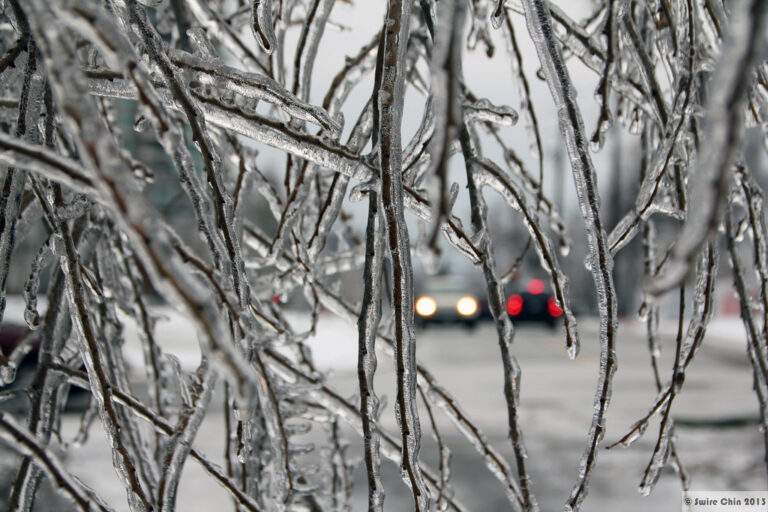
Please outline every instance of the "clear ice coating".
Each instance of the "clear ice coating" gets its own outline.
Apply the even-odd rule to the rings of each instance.
[[[543,72],[558,111],[560,131],[564,138],[570,159],[581,212],[585,222],[590,266],[597,294],[598,309],[600,314],[600,341],[601,347],[600,368],[594,402],[595,409],[577,481],[565,505],[575,510],[579,508],[586,494],[590,474],[594,466],[599,443],[604,435],[605,417],[611,393],[612,378],[616,368],[615,344],[618,325],[616,295],[612,274],[613,262],[609,249],[601,215],[595,168],[589,153],[583,120],[569,73],[566,67],[561,48],[552,29],[553,19],[547,2],[539,0],[525,0],[523,4],[528,28],[542,66]]]
[[[8,385],[13,383],[16,377],[17,368],[15,362],[10,361],[0,366],[0,382],[3,386]]]
[[[272,0],[252,0],[251,15],[251,26],[254,37],[261,47],[267,54],[271,54],[275,49],[277,43],[272,20]]]
[[[768,148],[768,65],[764,59],[767,2],[594,0],[572,10],[546,0],[387,0],[383,19],[371,20],[367,1],[4,0],[0,5],[0,321],[30,328],[0,360],[0,401],[24,394],[30,402],[25,417],[0,412],[0,440],[22,457],[11,474],[8,510],[33,510],[43,475],[79,510],[175,510],[190,458],[223,489],[239,511],[349,510],[356,466],[364,467],[369,511],[385,510],[384,464],[393,463],[412,492],[416,510],[464,510],[456,466],[463,456],[445,430],[446,418],[470,444],[515,510],[538,510],[531,467],[546,467],[538,451],[526,451],[527,421],[517,412],[528,396],[513,340],[526,341],[506,311],[506,284],[520,271],[540,274],[553,293],[547,309],[560,317],[565,354],[574,359],[580,346],[575,310],[598,312],[601,355],[586,449],[564,510],[580,509],[605,435],[616,362],[617,314],[639,303],[656,394],[646,413],[610,446],[628,446],[651,431],[655,439],[637,488],[647,495],[671,465],[689,485],[677,448],[675,407],[716,311],[714,298],[730,285],[741,310],[762,431],[768,431],[768,239],[760,174],[747,129]],[[414,254],[433,272],[460,259],[482,284],[500,351],[494,362],[502,387],[480,391],[506,400],[492,421],[507,426],[512,450],[499,450],[449,389],[469,384],[441,382],[415,354],[422,340],[414,326]],[[121,486],[125,503],[107,503],[77,478],[78,468],[62,465],[53,443],[87,449],[100,425],[106,434],[114,468],[103,484]],[[322,339],[332,314],[357,328],[357,341],[338,350],[358,351],[356,397],[347,399],[333,387],[322,362],[338,355]],[[614,202],[610,169],[596,169],[590,152],[610,147],[624,129],[623,145],[632,155],[620,178],[638,189]],[[73,439],[62,438],[61,419],[70,389],[81,388],[92,397]],[[493,66],[505,66],[515,84],[500,95],[479,86],[474,64],[492,57]],[[200,452],[196,437],[205,422],[216,422],[225,453]],[[635,271],[647,286],[632,297],[614,291],[613,281]],[[666,318],[658,294],[676,288],[680,309],[674,320]],[[15,379],[16,367],[34,350],[39,379]],[[577,99],[571,73],[578,69],[598,87]],[[556,153],[567,154],[575,187],[569,192]],[[585,223],[585,237],[568,233],[577,207]],[[718,278],[719,249],[730,262],[730,281]],[[422,455],[421,435],[433,437],[437,452]],[[389,407],[378,382],[398,387]],[[634,267],[613,269],[612,260],[623,252]],[[592,291],[580,278],[584,258],[595,285]],[[558,113],[540,99],[545,81]],[[677,322],[673,347],[665,346],[669,323]],[[509,245],[517,261],[498,269]],[[543,140],[554,119],[562,137]],[[164,342],[169,330],[181,338],[184,348]],[[332,30],[343,30],[344,47],[334,46]],[[671,370],[662,364],[661,348],[675,359]],[[222,411],[211,398],[217,387],[224,395]]]

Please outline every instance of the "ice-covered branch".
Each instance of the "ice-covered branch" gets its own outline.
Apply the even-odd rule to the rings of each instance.
[[[420,446],[420,430],[416,396],[414,309],[410,244],[404,216],[403,183],[402,179],[401,128],[404,93],[406,47],[410,28],[411,1],[405,0],[390,0],[387,8],[378,59],[375,88],[376,125],[378,136],[378,152],[381,174],[381,192],[386,232],[389,248],[393,285],[392,305],[395,316],[395,345],[397,376],[397,389],[396,410],[401,432],[402,468],[403,478],[412,490],[416,511],[429,510],[430,499],[418,463],[418,454]]]
[[[525,0],[524,4],[528,28],[544,70],[544,74],[558,110],[560,129],[567,146],[582,214],[585,221],[588,239],[590,268],[595,284],[601,320],[600,326],[601,357],[600,372],[595,399],[595,411],[589,433],[587,448],[581,462],[577,482],[566,504],[567,509],[577,511],[586,493],[588,480],[595,463],[598,445],[604,435],[606,414],[611,392],[612,378],[616,368],[615,342],[617,326],[617,306],[612,274],[613,262],[608,246],[600,212],[596,173],[589,151],[580,109],[575,99],[575,92],[558,43],[553,36],[551,15],[547,3],[542,0]]]
[[[687,274],[700,249],[716,231],[721,219],[728,192],[728,180],[737,155],[741,148],[744,126],[744,110],[743,105],[754,70],[765,54],[765,27],[768,20],[768,3],[758,0],[739,2],[734,6],[725,35],[718,66],[714,73],[717,78],[710,92],[705,121],[705,131],[702,136],[703,148],[695,171],[698,176],[693,186],[691,203],[692,207],[665,272],[650,283],[647,289],[652,293],[661,295],[683,279]]]
[[[197,461],[238,511],[349,510],[356,502],[352,479],[364,460],[369,510],[383,511],[384,490],[395,501],[383,459],[395,462],[418,510],[466,510],[456,494],[467,487],[450,456],[463,460],[465,440],[507,497],[510,510],[537,510],[532,474],[546,491],[546,461],[528,458],[523,442],[538,434],[521,381],[527,352],[513,353],[512,339],[531,336],[506,302],[519,276],[547,275],[546,320],[563,324],[566,352],[574,358],[580,348],[576,314],[598,315],[600,357],[591,426],[567,510],[582,508],[604,433],[616,361],[618,315],[630,312],[639,298],[657,397],[618,444],[629,445],[661,418],[639,488],[650,493],[668,463],[676,468],[684,490],[690,486],[675,439],[674,411],[687,373],[702,345],[725,281],[718,278],[718,231],[724,233],[745,331],[762,426],[768,431],[768,256],[768,241],[758,159],[744,137],[749,126],[768,141],[768,66],[764,60],[767,3],[756,0],[595,0],[587,6],[544,0],[387,0],[381,20],[368,20],[377,3],[351,0],[5,0],[0,11],[0,313],[3,326],[0,378],[2,408],[23,401],[25,418],[0,413],[0,439],[21,455],[9,483],[8,510],[28,512],[41,507],[37,491],[45,476],[82,511],[126,507],[126,503],[103,503],[52,454],[91,444],[100,424],[129,510],[172,510],[180,505],[188,458]],[[463,293],[478,298],[476,323],[491,316],[501,355],[487,362],[504,376],[498,388],[479,391],[505,401],[496,420],[470,416],[438,378],[443,352],[417,361],[414,293],[433,284],[434,276],[413,276],[417,254],[428,272],[463,274],[460,265],[484,274]],[[337,350],[321,336],[331,314],[356,327],[356,365],[358,397],[345,399],[315,353]],[[674,366],[666,376],[659,353],[667,319],[657,295],[678,288]],[[592,155],[605,144],[626,151],[611,180],[598,182]],[[489,91],[477,71],[487,64],[511,72],[512,87]],[[73,422],[63,421],[71,386],[85,389],[89,403]],[[212,427],[224,447],[217,457],[204,457],[193,441]],[[502,419],[511,441],[509,462],[486,435]],[[420,413],[428,419],[438,452],[421,455]],[[395,407],[380,405],[379,379],[392,379]],[[568,152],[575,187],[567,191],[557,156]],[[574,241],[568,236],[578,206],[587,234]],[[589,79],[597,94],[577,103],[576,90]],[[625,286],[632,273],[646,277],[647,290]],[[562,138],[545,140],[552,118],[559,122]],[[19,293],[24,302],[5,311],[6,295]],[[556,109],[538,100],[545,81]],[[179,313],[169,328],[161,327],[169,308]],[[471,341],[482,341],[488,328],[478,326]],[[526,21],[535,56],[520,30]],[[16,338],[15,318],[30,329]],[[613,194],[608,209],[600,205],[600,195]],[[510,51],[494,56],[501,37]],[[623,130],[638,136],[611,143]],[[221,380],[222,408],[212,389]],[[15,342],[6,350],[6,322]],[[376,366],[382,354],[395,366]],[[187,349],[200,359],[188,367]],[[642,236],[644,256],[632,241]]]

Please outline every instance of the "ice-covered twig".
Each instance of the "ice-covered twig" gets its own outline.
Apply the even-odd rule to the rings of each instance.
[[[302,382],[313,383],[317,385],[308,389],[308,393],[318,405],[331,411],[346,422],[362,435],[362,430],[359,410],[352,404],[337,393],[311,376],[307,375],[278,353],[268,350],[265,354],[268,362],[277,370]],[[401,449],[397,439],[384,431],[380,431],[381,441],[381,454],[395,463],[400,465]],[[439,480],[430,469],[420,464],[420,468],[425,479],[432,489],[437,489],[440,484]],[[446,497],[450,509],[458,511],[463,511],[467,509],[454,497]]]
[[[405,60],[410,24],[411,2],[407,0],[389,0],[379,51],[375,88],[376,125],[378,132],[378,150],[381,173],[381,193],[386,232],[389,247],[393,286],[392,305],[395,317],[395,345],[397,376],[396,412],[401,432],[402,466],[402,476],[411,489],[416,510],[424,511],[430,508],[430,498],[425,487],[418,462],[418,454],[420,446],[420,430],[416,396],[414,309],[410,244],[404,216],[402,170],[401,137],[400,133],[404,98]]]
[[[54,484],[64,492],[73,501],[77,508],[83,512],[100,511],[107,512],[112,510],[105,506],[102,500],[94,497],[92,489],[86,490],[80,482],[71,476],[59,459],[46,448],[38,443],[33,434],[28,431],[6,412],[0,410],[0,438],[4,441],[13,449],[18,451],[22,454],[33,458],[38,465],[44,470]]]
[[[529,32],[534,43],[558,111],[561,132],[565,139],[571,161],[581,211],[585,221],[590,252],[589,257],[591,270],[595,284],[601,320],[600,324],[601,362],[595,401],[595,411],[588,436],[587,448],[581,462],[577,482],[566,504],[566,509],[577,510],[586,495],[587,483],[595,463],[598,445],[604,435],[606,413],[611,393],[612,378],[616,368],[615,341],[617,326],[617,307],[612,275],[613,264],[600,214],[599,199],[595,169],[589,154],[583,121],[569,74],[564,62],[561,49],[554,37],[549,6],[542,0],[524,0],[524,5]]]
[[[628,446],[636,440],[644,433],[649,421],[665,407],[674,394],[678,394],[682,385],[685,371],[692,362],[703,341],[707,326],[712,317],[714,310],[713,306],[715,285],[718,263],[718,255],[712,244],[708,244],[702,251],[698,265],[697,277],[694,295],[694,303],[692,309],[695,313],[688,325],[682,346],[681,361],[675,371],[675,378],[668,382],[658,394],[656,399],[646,415],[635,423],[621,439],[609,446],[611,447],[621,444]]]
[[[737,3],[733,7],[715,76],[719,77],[711,90],[705,120],[705,132],[702,137],[703,149],[695,171],[698,177],[693,186],[691,202],[692,209],[675,246],[671,260],[665,272],[647,285],[647,290],[654,294],[662,294],[680,282],[687,274],[700,249],[717,229],[727,197],[729,176],[736,156],[740,150],[744,128],[744,113],[743,104],[755,66],[760,62],[765,52],[765,28],[768,17],[768,3],[758,0]]]
[[[530,476],[526,467],[527,456],[518,415],[521,371],[516,359],[511,353],[514,331],[505,307],[503,285],[496,267],[492,243],[488,235],[487,216],[488,209],[482,194],[482,175],[475,172],[476,149],[471,142],[470,128],[465,124],[461,126],[460,141],[464,157],[471,208],[472,227],[475,232],[484,234],[480,244],[482,252],[482,268],[485,279],[488,296],[488,304],[495,323],[504,377],[504,393],[507,410],[507,419],[510,439],[514,450],[524,510],[534,512],[538,510],[538,504],[532,490]]]
[[[271,54],[274,50],[277,43],[272,20],[272,0],[252,0],[251,17],[251,25],[254,37],[261,47],[267,54]]]
[[[245,97],[262,100],[279,107],[287,114],[318,125],[329,131],[338,131],[340,127],[328,115],[323,109],[309,104],[299,99],[292,93],[286,90],[274,80],[266,76],[256,73],[244,72],[226,65],[206,59],[178,50],[174,50],[169,53],[169,58],[174,65],[197,72],[206,77],[210,77],[218,88],[241,94]]]
[[[692,113],[696,81],[694,75],[695,56],[697,36],[693,7],[689,1],[688,10],[688,32],[687,51],[682,57],[686,66],[678,71],[677,91],[673,104],[671,120],[675,123],[672,129],[665,129],[666,134],[650,160],[650,168],[644,171],[644,176],[632,211],[625,215],[613,229],[609,236],[609,244],[611,251],[615,254],[635,236],[642,220],[647,219],[654,210],[654,204],[662,185],[662,180],[670,165],[674,165],[674,155],[688,126]],[[678,204],[685,214],[685,204]]]
[[[764,431],[768,423],[768,402],[766,398],[768,383],[768,365],[765,359],[765,334],[767,326],[759,327],[749,306],[750,298],[746,283],[743,266],[738,253],[733,227],[734,221],[731,206],[726,212],[726,231],[728,251],[733,273],[734,286],[740,299],[741,315],[747,337],[747,349],[754,376],[754,390],[757,396],[760,409],[760,420],[764,439],[765,461],[768,466],[768,437]]]
[[[21,204],[22,195],[26,180],[26,172],[22,169],[15,169],[9,166],[2,184],[2,193],[0,197],[0,211],[2,215],[0,225],[0,322],[3,318],[6,304],[6,293],[8,276],[10,271],[10,261],[16,239],[16,226]],[[26,63],[16,125],[14,132],[17,138],[23,137],[28,141],[34,141],[34,135],[37,131],[34,127],[34,119],[38,113],[40,103],[39,99],[42,87],[40,75],[37,70],[38,64],[37,48],[29,38],[29,27],[24,14],[16,1],[12,1],[9,7],[15,11],[18,22],[21,26],[28,48]]]
[[[657,116],[660,126],[665,127],[668,121],[668,108],[664,101],[661,88],[656,78],[654,67],[644,48],[642,39],[634,22],[631,16],[627,15],[622,17],[622,24],[626,32],[627,36],[633,50],[633,54],[638,62],[638,68],[648,92],[645,96],[649,96],[654,109],[654,114]]]
[[[645,317],[647,337],[652,369],[657,393],[661,392],[663,384],[660,376],[659,365],[659,358],[660,348],[658,339],[659,309],[658,304],[643,302],[640,308],[646,308],[641,312]],[[644,224],[643,238],[645,261],[645,276],[655,275],[656,269],[656,230],[655,225],[651,220]],[[677,451],[676,443],[673,437],[670,441],[670,454],[674,466],[680,477],[683,490],[688,490],[689,486],[688,476]],[[679,313],[679,329],[682,324],[684,311],[682,307],[685,302],[681,301],[681,309]],[[673,429],[670,429],[669,435],[674,436]]]
[[[305,100],[309,98],[310,90],[310,85],[320,41],[322,37],[335,0],[312,0],[304,22],[295,54],[293,81],[293,92]]]
[[[191,384],[191,393],[192,403],[185,404],[173,429],[173,434],[165,447],[165,453],[163,459],[163,472],[157,488],[158,511],[168,511],[175,510],[175,502],[180,478],[184,463],[191,449],[192,442],[204,417],[211,398],[216,379],[216,372],[205,359],[196,371]]]
[[[381,284],[385,245],[383,222],[378,192],[369,191],[368,224],[366,230],[366,238],[364,276],[365,281],[363,293],[362,306],[358,321],[358,379],[361,401],[360,409],[364,441],[364,455],[367,472],[368,488],[368,512],[374,512],[383,510],[384,492],[380,474],[380,439],[377,425],[379,402],[374,390],[374,376],[376,371],[377,361],[375,350],[375,342],[381,316]]]
[[[263,72],[268,73],[268,70],[261,59],[254,52],[251,46],[243,41],[240,34],[208,4],[205,0],[189,0],[186,4],[196,22],[203,26],[211,37],[219,40],[224,47],[247,66],[251,66],[259,69]]]
[[[534,243],[543,268],[548,272],[552,281],[554,294],[558,305],[564,312],[564,324],[566,331],[566,346],[569,356],[573,358],[578,355],[580,342],[578,332],[577,323],[570,304],[568,279],[561,269],[551,243],[540,226],[535,214],[535,208],[529,205],[521,191],[509,180],[494,162],[485,158],[472,155],[472,162],[478,165],[474,170],[473,174],[478,183],[492,188],[497,192],[514,208],[519,210],[523,216],[524,222]]]
[[[607,42],[604,69],[597,90],[600,106],[600,112],[596,127],[590,142],[594,148],[601,148],[604,142],[605,133],[611,126],[613,121],[610,109],[611,95],[611,84],[616,70],[617,56],[619,52],[618,41],[619,21],[624,15],[624,3],[619,0],[607,0],[606,19],[602,34]]]
[[[41,341],[38,359],[40,363],[29,389],[30,405],[28,421],[28,429],[35,434],[38,441],[42,446],[47,446],[52,436],[61,411],[56,408],[66,396],[66,391],[62,389],[63,382],[50,374],[48,365],[54,358],[59,357],[70,333],[72,323],[69,309],[66,302],[66,279],[60,268],[53,276],[49,291],[49,305],[37,332]],[[42,475],[41,469],[32,463],[32,458],[24,457],[16,473],[7,505],[9,510],[31,510],[35,500],[35,491]],[[46,88],[44,99],[46,115],[43,132],[43,141],[46,146],[53,147],[54,126],[53,103],[50,88]],[[79,241],[78,250],[82,261],[87,261],[91,256],[93,245],[93,237],[85,236],[83,226],[80,222],[73,229],[73,236]],[[57,225],[57,220],[47,198],[41,195],[37,199],[45,203],[44,209],[48,224],[54,230]],[[20,342],[10,357],[12,364],[20,363],[25,349],[25,343]]]
[[[444,495],[452,490],[449,487],[450,475],[450,466],[451,452],[450,448],[446,445],[438,427],[430,404],[422,388],[419,388],[419,393],[428,415],[437,446],[440,459],[439,460],[440,482],[437,496],[435,498],[435,504],[438,510],[444,505]]]
[[[65,37],[62,32],[47,33],[43,27],[55,25],[56,14],[46,2],[36,0],[25,5],[33,14],[32,29],[45,60],[46,67],[56,103],[62,114],[62,123],[72,129],[84,165],[98,181],[98,189],[110,206],[120,227],[128,236],[135,250],[154,282],[156,289],[161,290],[171,302],[184,308],[194,320],[203,335],[201,339],[211,353],[237,379],[239,392],[246,393],[249,387],[247,383],[255,381],[254,372],[234,350],[212,305],[206,303],[195,286],[178,267],[163,229],[157,226],[153,209],[137,192],[128,172],[123,172],[123,162],[118,157],[119,152],[112,142],[104,137],[97,125],[82,122],[97,115],[78,66],[70,65],[74,57],[68,45],[59,41],[58,37]]]
[[[444,388],[437,381],[424,365],[417,363],[416,370],[418,374],[418,385],[424,388],[428,398],[441,408],[483,458],[494,476],[503,484],[510,501],[518,507],[522,506],[520,490],[512,471],[504,457],[491,446],[480,428],[475,425],[453,396]],[[321,282],[318,285],[319,297],[324,306],[340,316],[351,324],[355,324],[359,317],[359,311],[352,307],[337,293]],[[245,243],[258,252],[265,253],[268,247],[268,239],[253,229],[248,229]],[[394,356],[395,341],[390,337],[380,333],[376,339],[385,345],[388,355]],[[284,255],[286,266],[295,266],[297,262],[291,257]]]
[[[190,92],[179,78],[165,52],[160,36],[149,22],[143,9],[132,3],[127,4],[127,16],[132,27],[141,38],[152,62],[160,71],[168,88],[184,113],[191,129],[193,138],[197,145],[202,157],[215,213],[215,223],[224,241],[232,283],[240,301],[241,308],[249,302],[250,290],[240,252],[239,241],[233,229],[232,208],[232,200],[221,184],[220,159],[208,133],[204,117],[191,96]],[[123,0],[114,0],[112,5],[120,7],[117,11],[121,15]],[[271,9],[271,2],[264,1],[266,8]]]
[[[668,458],[674,451],[673,445],[674,425],[670,416],[672,404],[684,377],[682,371],[681,360],[683,353],[684,322],[685,308],[685,287],[681,286],[679,291],[678,324],[675,342],[675,354],[672,367],[673,369],[672,380],[675,384],[671,389],[669,398],[666,402],[662,413],[657,440],[649,462],[645,469],[639,488],[640,493],[646,496],[650,493],[661,475],[661,471],[666,464]],[[658,383],[658,375],[656,377]]]
[[[94,396],[99,406],[100,412],[111,447],[114,451],[114,465],[128,493],[128,501],[131,509],[136,511],[152,509],[152,498],[139,479],[135,460],[126,445],[126,441],[120,431],[122,425],[113,401],[111,389],[112,383],[105,369],[101,354],[104,340],[100,339],[90,319],[86,297],[84,295],[84,287],[81,267],[78,263],[77,252],[70,230],[66,223],[58,221],[56,227],[57,233],[63,240],[65,255],[62,255],[62,270],[65,276],[70,309],[73,313],[73,323],[82,344],[83,359],[87,369]],[[60,189],[55,198],[55,206],[61,207],[62,201]]]
[[[238,504],[252,512],[261,512],[261,508],[252,498],[239,489],[235,482],[225,476],[219,468],[193,446],[190,451],[190,456],[194,459],[236,499]],[[147,421],[157,430],[167,436],[171,436],[174,431],[173,425],[167,420],[161,417],[143,405],[141,401],[119,389],[114,389],[114,396],[121,406],[126,407],[139,417]],[[58,364],[52,364],[51,369],[66,375],[72,383],[84,389],[89,389],[87,375],[80,371]]]
[[[514,59],[512,63],[512,69],[516,76],[521,108],[524,113],[524,117],[529,135],[534,141],[530,144],[532,155],[538,159],[539,169],[538,183],[543,183],[544,169],[544,154],[538,121],[531,94],[531,88],[524,69],[522,56],[514,29],[514,25],[508,11],[504,10],[504,25],[509,41],[509,50]],[[539,187],[537,204],[539,208],[543,198],[543,187]],[[499,0],[499,7],[503,6],[505,0]]]
[[[433,230],[428,243],[432,252],[439,254],[438,237],[442,221],[449,217],[448,178],[448,164],[451,154],[451,144],[457,139],[462,112],[460,84],[463,33],[465,16],[465,6],[463,0],[450,0],[445,4],[441,5],[438,11],[438,29],[432,51],[431,71],[433,81],[431,85],[433,121],[434,128],[429,149],[431,157],[427,173],[436,175],[439,181],[439,192]]]
[[[48,148],[37,144],[31,144],[14,137],[0,133],[0,161],[7,164],[31,171],[47,179],[61,184],[73,190],[79,191],[95,201],[100,202],[98,194],[87,172],[77,162],[62,156]]]

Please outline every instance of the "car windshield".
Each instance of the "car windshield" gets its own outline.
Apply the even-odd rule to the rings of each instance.
[[[468,286],[453,279],[435,279],[437,280],[432,280],[426,283],[425,289],[427,293],[460,293],[468,291]]]

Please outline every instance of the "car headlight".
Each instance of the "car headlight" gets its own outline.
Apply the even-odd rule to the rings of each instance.
[[[420,316],[427,317],[433,315],[437,309],[437,305],[434,299],[427,296],[419,298],[416,302],[415,307],[416,311]]]
[[[478,306],[476,301],[474,298],[466,296],[461,298],[457,301],[456,308],[459,314],[463,316],[469,316],[473,315],[477,312]]]

